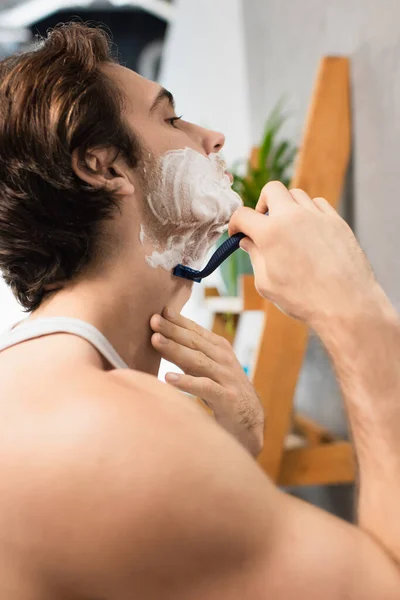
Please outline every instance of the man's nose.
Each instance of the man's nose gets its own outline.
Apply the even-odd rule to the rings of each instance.
[[[208,155],[212,153],[216,153],[220,151],[223,147],[225,143],[225,137],[223,133],[209,130],[203,128],[203,146],[206,153]]]

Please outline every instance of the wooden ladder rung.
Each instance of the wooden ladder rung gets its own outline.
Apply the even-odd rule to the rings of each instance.
[[[324,485],[344,483],[350,483],[354,481],[355,477],[355,465],[353,448],[349,442],[341,441],[309,448],[308,447],[285,451],[283,454],[279,476],[277,481],[278,485],[283,486]]]

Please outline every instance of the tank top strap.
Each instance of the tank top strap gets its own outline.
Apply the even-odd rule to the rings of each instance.
[[[48,335],[59,333],[68,333],[82,338],[89,342],[115,369],[128,369],[128,366],[104,335],[94,326],[84,321],[77,319],[65,317],[48,317],[50,318],[27,319],[22,321],[6,332],[0,335],[0,352],[25,341]]]

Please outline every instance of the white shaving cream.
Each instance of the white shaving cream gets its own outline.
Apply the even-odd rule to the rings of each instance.
[[[231,182],[225,170],[225,164],[218,155],[214,154],[207,157],[192,149],[187,148],[168,152],[161,157],[155,168],[155,177],[150,185],[146,200],[151,213],[149,221],[146,225],[141,224],[140,241],[147,249],[151,247],[152,253],[146,255],[146,262],[154,269],[159,266],[170,271],[178,264],[184,264],[195,268],[199,267],[209,249],[226,229],[233,212],[243,204],[240,198],[231,188]]]

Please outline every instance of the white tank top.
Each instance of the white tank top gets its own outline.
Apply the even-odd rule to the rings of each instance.
[[[89,342],[115,369],[127,369],[129,368],[110,343],[100,331],[89,323],[76,319],[64,317],[51,317],[49,318],[40,318],[32,320],[24,320],[0,336],[0,352],[6,349],[28,340],[56,333],[68,333],[82,338]]]

